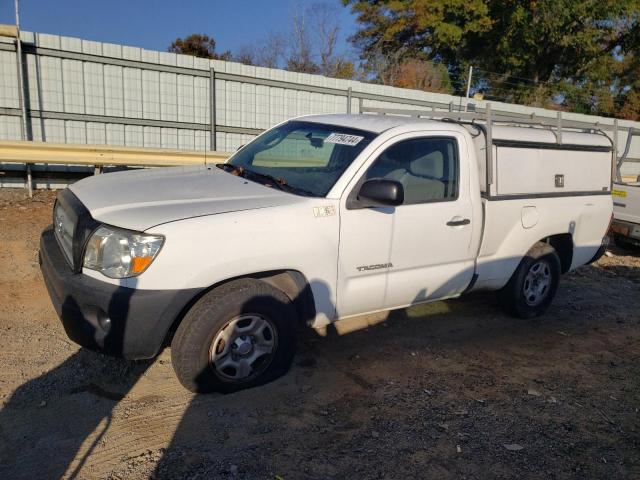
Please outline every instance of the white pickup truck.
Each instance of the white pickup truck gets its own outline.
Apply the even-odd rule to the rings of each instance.
[[[81,180],[58,194],[52,225],[41,234],[40,265],[52,300],[70,338],[81,345],[130,359],[151,358],[170,342],[174,369],[182,385],[193,391],[231,391],[264,383],[285,373],[292,361],[298,324],[321,328],[343,318],[459,296],[473,290],[496,290],[507,311],[523,319],[543,314],[556,294],[560,275],[599,257],[612,213],[611,183],[612,145],[605,135],[563,130],[561,141],[552,129],[457,121],[436,121],[394,115],[310,115],[293,119],[268,130],[234,154],[227,163],[194,167],[153,169],[104,174]]]
[[[617,162],[616,177],[613,188],[614,218],[610,229],[615,242],[620,246],[640,246],[640,171],[638,159],[629,159],[630,148],[634,137],[640,137],[640,130],[632,129],[628,134],[624,153]]]

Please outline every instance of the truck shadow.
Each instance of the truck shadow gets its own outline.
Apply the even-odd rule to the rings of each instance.
[[[296,462],[301,448],[307,445],[310,451],[336,452],[336,448],[349,448],[337,426],[329,421],[323,412],[357,401],[362,403],[362,411],[374,404],[390,382],[401,383],[415,381],[412,373],[404,369],[404,364],[421,358],[428,362],[444,355],[463,362],[468,352],[480,352],[495,356],[515,344],[530,345],[549,344],[549,332],[559,330],[571,335],[602,321],[575,316],[576,291],[581,292],[585,311],[590,305],[601,304],[616,309],[616,301],[608,290],[579,280],[563,284],[550,313],[552,321],[525,322],[505,316],[498,306],[493,293],[477,293],[458,299],[421,305],[384,314],[367,316],[361,324],[347,325],[348,321],[330,325],[322,336],[311,329],[301,329],[297,356],[290,374],[270,384],[224,396],[215,394],[194,396],[178,422],[169,446],[163,450],[152,474],[153,478],[221,477],[262,478],[283,462]],[[0,466],[0,478],[82,478],[84,465],[92,454],[99,460],[97,447],[110,427],[115,409],[154,361],[132,363],[81,349],[55,368],[25,383],[13,392],[0,413],[0,437],[4,460]],[[335,457],[336,466],[303,477],[359,477],[358,473],[342,457]],[[590,276],[596,278],[599,267],[583,267]],[[468,369],[479,369],[478,365],[469,365]],[[558,342],[566,337],[555,335]],[[14,431],[23,432],[16,438]]]
[[[3,460],[0,464],[0,478],[81,478],[80,471],[111,425],[113,410],[152,364],[154,360],[133,362],[115,358],[81,348],[54,369],[50,370],[18,387],[11,395],[0,412],[0,448]],[[118,299],[118,305],[110,304],[109,309],[128,310],[129,289],[122,288],[114,297]],[[63,303],[62,309],[78,310],[78,306],[70,296]],[[20,438],[13,437],[14,431],[24,432],[24,424],[29,425],[26,435]],[[123,340],[114,337],[114,346]],[[61,407],[60,399],[65,399]],[[91,442],[86,441],[93,436]]]
[[[617,245],[613,240],[610,240],[610,243],[608,247],[608,250],[615,255],[620,256],[629,256],[640,257],[640,247],[629,243],[621,245]]]
[[[527,340],[535,343],[540,335],[540,324],[527,323],[505,316],[499,307],[494,293],[476,293],[460,299],[436,302],[367,317],[358,324],[349,326],[330,324],[323,336],[310,329],[301,329],[297,355],[292,371],[284,377],[270,384],[224,396],[214,394],[195,396],[181,418],[170,444],[158,462],[153,475],[156,480],[193,477],[266,478],[268,472],[277,474],[273,467],[283,462],[296,462],[293,452],[308,443],[313,451],[336,451],[335,438],[330,434],[336,425],[323,416],[333,401],[349,404],[355,394],[372,402],[391,383],[403,383],[411,378],[397,358],[413,359],[412,355],[429,355],[434,344],[453,355],[459,355],[467,349],[477,351],[489,345]],[[357,462],[336,458],[335,466],[326,471],[302,473],[302,467],[289,466],[303,478],[358,478]],[[382,365],[388,359],[396,365],[388,368]],[[363,416],[367,408],[363,403]]]

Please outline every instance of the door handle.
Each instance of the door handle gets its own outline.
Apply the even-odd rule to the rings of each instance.
[[[452,227],[459,226],[467,225],[471,223],[470,219],[463,219],[459,217],[454,217],[454,218],[447,222],[447,225]]]

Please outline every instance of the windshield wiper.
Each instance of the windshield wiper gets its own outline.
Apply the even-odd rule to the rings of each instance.
[[[244,169],[244,174],[248,176],[252,176],[266,181],[265,185],[268,186],[272,185],[281,190],[296,194],[299,194],[307,196],[315,196],[314,193],[304,189],[290,185],[282,178],[278,178],[268,174],[261,173],[246,169]]]
[[[228,163],[219,163],[215,166],[223,170],[231,173],[238,176],[242,176],[245,170],[243,167],[241,167]]]
[[[274,186],[282,191],[307,196],[316,196],[314,193],[299,187],[295,187],[286,183],[286,180],[266,174],[253,171],[240,166],[226,163],[227,164],[217,164],[218,167],[235,175],[245,178],[252,177],[256,179],[260,179],[264,182],[263,185],[268,186]]]

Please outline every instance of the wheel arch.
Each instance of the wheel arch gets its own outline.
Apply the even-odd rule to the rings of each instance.
[[[499,302],[506,312],[519,318],[531,318],[536,317],[544,313],[551,303],[556,293],[562,269],[562,262],[554,247],[552,246],[549,238],[547,236],[533,245],[522,258],[518,266],[505,286],[498,291]],[[548,263],[550,271],[546,274],[539,268],[537,272],[533,269],[544,256],[550,257]],[[538,277],[542,273],[545,278],[544,283],[537,284],[539,279],[534,278],[528,279],[531,274]],[[527,282],[531,285],[534,291],[530,291]],[[539,301],[536,301],[536,297],[540,297]],[[537,287],[542,286],[542,290]]]
[[[241,279],[252,279],[262,281],[283,292],[293,303],[301,325],[308,325],[312,324],[316,316],[316,311],[315,300],[309,282],[303,273],[299,271],[290,269],[283,269],[245,274],[223,280],[211,285],[199,292],[187,303],[177,316],[165,334],[163,345],[166,346],[170,343],[173,336],[186,314],[198,300],[211,291],[230,282]]]
[[[542,240],[554,248],[560,259],[561,267],[561,274],[570,271],[573,260],[574,244],[572,235],[569,233],[563,233],[550,236]]]

